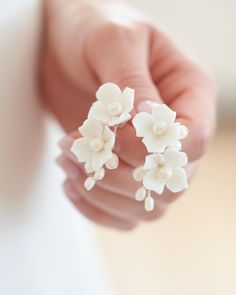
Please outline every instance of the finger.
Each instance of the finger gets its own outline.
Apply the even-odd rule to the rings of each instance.
[[[86,200],[79,196],[70,180],[67,180],[64,185],[64,189],[66,194],[70,200],[74,205],[80,212],[82,214],[87,218],[92,221],[103,226],[105,226],[120,230],[130,230],[136,227],[136,223],[121,219],[110,215],[102,211],[88,203]]]
[[[147,28],[143,25],[135,25],[124,24],[120,25],[110,21],[103,25],[97,32],[99,38],[93,38],[92,43],[93,47],[90,47],[90,59],[93,61],[92,66],[101,83],[112,82],[118,84],[123,90],[126,86],[135,89],[135,106],[137,106],[140,101],[150,99],[150,100],[161,101],[158,91],[153,82],[149,70],[149,36]],[[106,40],[102,46],[101,44],[101,40]]]
[[[204,154],[210,136],[215,124],[215,115],[216,93],[214,84],[205,71],[178,50],[173,43],[165,35],[153,29],[151,55],[151,72],[156,85],[164,102],[177,112],[177,119],[189,129],[189,135],[183,142],[183,150],[188,154],[190,162],[198,159]]]

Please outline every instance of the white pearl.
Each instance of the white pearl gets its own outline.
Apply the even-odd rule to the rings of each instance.
[[[136,192],[135,197],[136,202],[137,201],[143,201],[145,199],[147,192],[146,188],[144,187],[139,188]]]
[[[112,170],[112,169],[116,169],[119,165],[119,159],[117,155],[113,153],[112,158],[108,160],[105,164],[106,168]]]
[[[146,173],[144,169],[143,170],[143,166],[140,166],[136,168],[133,170],[133,177],[135,181],[142,181],[144,176],[145,176],[145,172]]]
[[[160,178],[164,181],[166,181],[172,176],[173,172],[172,174],[172,169],[168,167],[163,167],[159,170],[159,174]]]
[[[117,101],[115,101],[111,103],[108,106],[108,111],[111,115],[116,116],[121,114],[122,112],[122,110],[123,108],[121,103]]]
[[[85,181],[84,183],[84,187],[85,187],[87,191],[91,190],[95,185],[96,184],[96,180],[92,177],[88,177]]]
[[[145,204],[144,204],[146,212],[147,211],[152,211],[154,208],[154,199],[153,198],[149,196],[149,198],[148,196],[145,200]]]
[[[153,126],[153,130],[155,134],[159,136],[163,135],[166,131],[167,126],[165,122],[163,121],[156,121]]]
[[[89,146],[91,150],[92,151],[97,152],[101,151],[104,146],[104,142],[100,139],[99,138],[95,138],[91,140],[90,139]]]
[[[86,162],[84,166],[86,173],[90,173],[94,171],[90,164],[87,162]]]
[[[185,139],[183,138],[187,137],[188,133],[188,128],[183,125],[180,125],[179,128],[179,139]]]
[[[99,169],[99,170],[95,172],[94,177],[95,180],[100,180],[104,178],[105,172],[104,168],[103,168]]]

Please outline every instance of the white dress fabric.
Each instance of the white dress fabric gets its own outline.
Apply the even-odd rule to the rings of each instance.
[[[62,190],[63,174],[54,162],[58,152],[56,145],[62,133],[58,126],[47,119],[40,105],[37,93],[37,82],[36,69],[41,26],[41,10],[40,3],[36,0],[0,0],[0,294],[7,295],[63,295],[68,294],[91,295],[100,295],[112,294],[102,263],[96,240],[93,236],[89,224],[73,207],[65,197]]]

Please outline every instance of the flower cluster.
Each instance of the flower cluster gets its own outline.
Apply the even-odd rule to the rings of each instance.
[[[176,113],[170,109],[166,104],[157,104],[152,108],[152,112],[151,114],[143,112],[137,114],[132,121],[135,128],[137,137],[143,137],[142,141],[150,154],[146,157],[144,165],[136,168],[133,172],[133,176],[136,181],[142,181],[143,186],[138,189],[135,196],[137,201],[145,201],[145,209],[150,212],[154,207],[154,201],[151,195],[151,191],[162,195],[165,185],[171,192],[179,192],[188,187],[185,170],[182,167],[186,165],[188,161],[186,154],[180,151],[181,149],[181,144],[180,140],[186,137],[188,133],[188,129],[186,127],[175,121],[176,117]]]
[[[104,165],[108,169],[116,169],[119,164],[118,156],[114,153],[112,151],[114,147],[117,128],[123,126],[131,117],[130,112],[132,111],[134,103],[134,90],[128,87],[122,92],[118,86],[112,83],[106,83],[101,86],[96,93],[97,100],[91,107],[88,114],[88,119],[86,119],[81,127],[79,127],[79,131],[82,137],[75,140],[72,146],[71,150],[76,156],[79,162],[84,163],[85,170],[87,173],[92,175],[87,178],[84,184],[87,190],[91,190],[95,185],[97,180],[101,180],[105,175]]]

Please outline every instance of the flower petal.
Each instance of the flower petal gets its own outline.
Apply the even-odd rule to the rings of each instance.
[[[154,106],[153,105],[152,114],[155,118],[156,119],[161,120],[159,121],[163,121],[168,124],[169,124],[174,122],[176,118],[176,112],[172,111],[167,105],[163,104],[158,104],[160,105]]]
[[[128,113],[124,113],[122,114],[118,117],[114,117],[110,120],[108,125],[111,126],[119,125],[124,123],[128,121],[131,117],[132,116]]]
[[[131,112],[134,106],[134,96],[135,92],[134,89],[127,87],[126,87],[123,92],[122,95],[123,104],[124,108],[124,112],[128,112],[127,113]]]
[[[103,135],[103,139],[105,143],[105,148],[108,149],[112,150],[114,146],[115,142],[115,134],[106,126],[105,125]]]
[[[165,159],[162,154],[152,154],[147,156],[146,156],[145,160],[144,169],[147,170],[155,168],[160,164],[164,162],[165,160]]]
[[[188,186],[185,170],[182,168],[177,168],[173,170],[173,174],[172,176],[166,183],[167,188],[172,192],[177,193],[175,192],[179,192],[187,188]]]
[[[163,157],[164,155],[166,165],[171,168],[175,168],[182,167],[186,165],[188,161],[188,157],[187,157],[186,153],[178,151],[178,150],[169,149],[164,153]]]
[[[151,114],[143,112],[141,112],[137,114],[132,121],[133,124],[136,130],[136,136],[140,137],[144,137],[151,132],[152,132],[153,118]]]
[[[106,108],[100,101],[95,101],[97,102],[94,102],[89,111],[88,116],[89,119],[95,119],[100,121],[104,123],[104,124],[108,124],[111,119],[111,117]]]
[[[96,171],[102,168],[102,167],[105,163],[106,162],[112,157],[112,151],[108,149],[104,149],[104,150],[98,153],[93,153],[92,156],[91,163],[91,167]]]
[[[121,95],[121,91],[119,87],[116,84],[112,83],[106,83],[99,87],[99,88],[96,93],[96,97],[98,101],[99,101],[103,104],[107,105],[109,103],[114,100],[119,100],[119,98]]]
[[[144,143],[149,153],[155,152],[160,153],[164,152],[166,145],[161,138],[159,138],[153,133],[151,133],[149,134],[143,138],[142,142]]]
[[[158,178],[158,170],[156,169],[152,169],[148,171],[144,177],[143,182],[145,188],[153,191],[157,193],[158,194],[162,194],[162,193],[164,189],[165,183],[159,179]]]
[[[179,141],[179,134],[178,125],[174,124],[171,124],[168,128],[167,132],[163,135],[162,135],[160,139],[166,147],[170,147],[177,146]]]
[[[86,119],[81,127],[79,127],[79,131],[82,135],[83,137],[91,139],[96,138],[101,138],[103,133],[103,125],[100,121],[93,119]]]
[[[85,138],[79,138],[74,141],[72,146],[71,149],[72,153],[76,156],[79,162],[86,162],[90,160],[91,156],[91,152],[89,146],[89,139]]]

